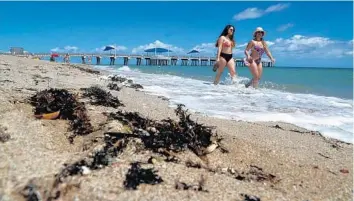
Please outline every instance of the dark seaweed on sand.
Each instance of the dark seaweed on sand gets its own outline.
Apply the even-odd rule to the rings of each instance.
[[[111,77],[111,81],[116,82],[120,82],[121,83],[127,81],[127,78],[121,77],[117,75],[115,75]]]
[[[66,178],[72,176],[82,174],[83,170],[82,166],[84,166],[92,170],[98,169],[110,165],[113,157],[117,157],[119,153],[123,151],[127,144],[126,138],[118,138],[113,136],[105,135],[104,139],[105,145],[102,150],[100,150],[93,155],[90,160],[79,160],[71,164],[64,164],[64,168],[57,174],[55,175],[55,179],[52,187],[52,191],[50,194],[56,196],[52,196],[47,200],[56,200],[62,194],[58,188],[59,184],[64,183]]]
[[[191,185],[184,182],[181,182],[177,180],[175,182],[175,189],[180,190],[191,190],[205,192],[209,192],[209,191],[205,189],[205,183],[206,181],[203,175],[202,175],[200,180],[199,180],[197,185]]]
[[[75,134],[69,137],[70,142],[72,142],[75,135],[85,135],[91,133],[93,129],[88,116],[86,112],[85,104],[77,101],[76,97],[65,89],[60,89],[52,88],[41,91],[34,95],[29,99],[30,104],[35,107],[34,112],[35,115],[39,114],[50,113],[55,112],[60,110],[59,118],[62,119],[70,120],[70,129]]]
[[[93,105],[99,105],[116,108],[120,106],[124,106],[118,99],[118,98],[113,96],[110,92],[107,92],[101,88],[97,86],[91,86],[93,87],[85,88],[80,89],[84,91],[83,96],[86,97],[90,98],[90,103]]]
[[[157,171],[152,168],[146,168],[148,169],[141,168],[140,164],[136,162],[135,163],[131,163],[131,167],[127,172],[125,181],[123,183],[126,189],[132,189],[136,190],[139,185],[143,183],[145,184],[149,184],[154,185],[163,182],[162,178],[156,174]]]
[[[122,89],[115,83],[110,83],[106,86],[111,90],[114,90],[119,91]]]
[[[111,113],[108,118],[116,119],[131,127],[134,134],[135,134],[141,138],[146,148],[151,149],[156,152],[161,148],[165,149],[169,151],[178,152],[182,151],[188,148],[198,155],[204,155],[202,150],[211,144],[212,131],[212,127],[208,127],[201,124],[197,123],[190,119],[190,114],[187,114],[187,110],[182,109],[184,105],[179,104],[175,111],[176,115],[179,116],[179,121],[175,121],[170,119],[166,119],[159,122],[142,117],[137,113],[119,111],[116,113]],[[156,133],[152,131],[156,129]]]

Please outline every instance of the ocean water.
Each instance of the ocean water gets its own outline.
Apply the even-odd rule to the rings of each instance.
[[[280,67],[264,68],[260,87],[256,89],[243,87],[245,83],[252,77],[247,67],[237,67],[238,78],[237,83],[231,85],[227,69],[223,73],[221,84],[216,86],[212,84],[215,74],[210,66],[126,66],[118,65],[116,66],[95,66],[95,68],[104,69],[112,73],[129,78],[143,85],[146,92],[155,95],[161,95],[169,98],[171,106],[182,102],[188,109],[211,116],[229,119],[249,121],[281,121],[294,124],[309,129],[319,131],[324,135],[352,143],[353,139],[353,69],[298,68]]]

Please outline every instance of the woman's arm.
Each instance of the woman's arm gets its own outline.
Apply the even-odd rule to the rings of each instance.
[[[222,49],[222,45],[224,38],[223,40],[223,36],[221,36],[218,40],[218,48],[216,60],[219,61],[220,57],[220,54]]]
[[[251,40],[246,47],[246,48],[244,52],[246,56],[247,60],[250,56],[249,51],[253,46],[254,45]]]

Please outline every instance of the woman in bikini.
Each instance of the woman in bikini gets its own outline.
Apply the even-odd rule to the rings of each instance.
[[[214,73],[217,69],[217,72],[214,83],[216,85],[219,83],[220,77],[223,71],[225,66],[227,66],[229,70],[232,80],[235,81],[236,75],[235,66],[235,62],[233,58],[232,50],[235,46],[234,35],[235,30],[234,26],[230,25],[227,25],[222,32],[219,37],[215,45],[218,49],[216,61],[214,66],[213,69]]]
[[[251,85],[255,88],[259,87],[258,86],[258,83],[261,77],[262,73],[262,65],[261,58],[263,53],[265,52],[270,59],[274,64],[275,60],[272,56],[268,48],[266,43],[263,39],[265,32],[261,27],[258,27],[253,33],[253,40],[250,41],[247,46],[245,50],[245,53],[246,57],[244,60],[245,63],[251,71],[253,77],[251,81],[245,85],[248,87]],[[251,50],[251,54],[249,54],[250,49]]]

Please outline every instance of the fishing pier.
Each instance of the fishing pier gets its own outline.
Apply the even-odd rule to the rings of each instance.
[[[138,66],[142,65],[149,66],[170,66],[168,65],[174,66],[178,65],[183,66],[213,66],[216,60],[215,57],[198,57],[176,56],[166,56],[158,55],[154,56],[138,55],[117,55],[103,54],[81,53],[73,53],[75,54],[70,54],[70,58],[77,57],[81,58],[82,64],[87,64],[102,65],[102,58],[106,57],[110,59],[110,65],[115,65],[116,61],[120,59],[123,60],[123,65],[129,66],[129,64]],[[37,58],[42,60],[47,57],[51,57],[51,54],[45,53],[34,53],[30,55],[14,55],[16,56]],[[245,67],[243,59],[235,58],[235,63],[237,67]],[[268,61],[262,61],[263,67],[273,67],[272,63]],[[64,57],[66,53],[56,55],[57,58]],[[0,54],[5,55],[13,55],[8,53],[0,53]],[[88,62],[88,58],[92,58],[92,62]]]
[[[187,57],[186,55],[173,56],[169,55],[169,53],[173,51],[164,48],[151,48],[143,51],[147,53],[146,55],[132,54],[118,54],[110,52],[111,53],[43,53],[31,53],[20,51],[21,52],[11,51],[8,53],[0,53],[4,55],[11,55],[25,57],[30,57],[34,59],[38,59],[43,60],[49,58],[50,61],[54,62],[58,59],[61,59],[67,62],[70,61],[70,58],[77,57],[81,58],[81,63],[84,64],[102,65],[102,60],[105,58],[109,58],[109,65],[115,65],[117,60],[123,60],[123,65],[127,66],[130,64],[139,66],[143,65],[148,66],[178,66],[176,65],[185,66],[213,66],[216,60],[215,57],[210,57],[200,56],[198,50],[193,50],[187,53]],[[235,63],[237,67],[242,67],[246,66],[242,58],[234,58]],[[273,63],[269,61],[264,60],[262,63],[264,67],[273,67]],[[102,51],[115,50],[115,46],[108,46]],[[168,55],[156,54],[159,53],[164,53],[168,52]],[[155,53],[152,55],[147,55],[150,53]],[[190,55],[195,53],[199,56],[194,55]]]

